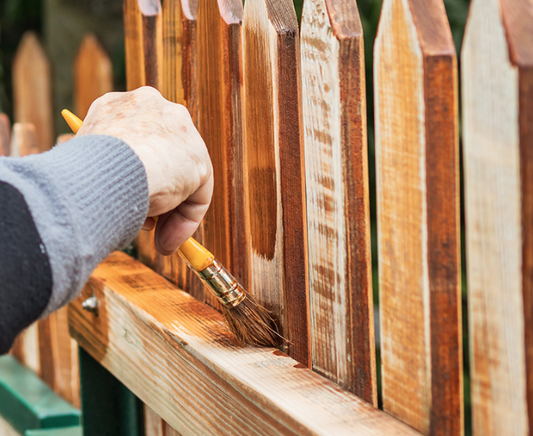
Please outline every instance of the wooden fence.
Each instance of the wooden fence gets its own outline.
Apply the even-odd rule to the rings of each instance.
[[[141,232],[136,241],[139,260],[156,272],[123,254],[115,253],[96,270],[79,299],[70,304],[68,314],[70,333],[82,348],[145,403],[145,431],[148,436],[176,434],[289,435],[393,434],[464,435],[459,148],[458,61],[442,0],[384,0],[374,51],[374,104],[379,295],[380,356],[383,411],[378,410],[372,274],[363,29],[354,0],[305,0],[300,29],[291,0],[236,0],[164,1],[124,0],[127,87],[154,86],[168,99],[188,107],[214,161],[215,191],[212,206],[196,235],[277,318],[288,345],[281,350],[239,347],[224,326],[216,304],[176,255],[163,258],[154,251],[153,234]],[[529,0],[472,0],[461,56],[462,128],[465,207],[471,407],[474,435],[532,435],[533,429],[533,9]],[[11,153],[22,155],[51,147],[49,69],[33,35],[23,39],[15,67],[15,121],[20,122],[13,130]],[[24,332],[13,352],[70,401],[78,402],[76,356],[66,335],[66,309]],[[86,38],[76,62],[76,111],[83,117],[92,99],[111,88],[110,64],[93,37]],[[100,303],[98,317],[81,309],[81,302],[94,294]],[[1,150],[8,154],[9,132],[4,118],[0,119]],[[29,74],[23,64],[25,56],[38,65],[38,74]]]

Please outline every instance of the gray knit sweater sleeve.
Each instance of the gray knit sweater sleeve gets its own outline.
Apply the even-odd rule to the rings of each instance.
[[[98,135],[85,135],[56,146],[50,152],[21,158],[0,158],[0,181],[10,184],[22,194],[32,215],[35,226],[42,240],[41,252],[47,252],[52,274],[52,293],[41,318],[74,299],[84,285],[93,269],[112,251],[125,247],[139,231],[147,215],[148,207],[148,188],[145,170],[139,158],[127,144],[116,138]]]

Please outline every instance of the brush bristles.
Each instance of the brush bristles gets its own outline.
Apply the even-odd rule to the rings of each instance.
[[[240,304],[233,308],[222,305],[222,313],[230,330],[234,333],[238,341],[248,345],[276,347],[284,340],[279,334],[271,312],[256,302],[256,301],[250,294],[246,293],[246,296]]]

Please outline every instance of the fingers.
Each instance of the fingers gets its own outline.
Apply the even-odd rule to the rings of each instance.
[[[156,221],[153,217],[147,217],[145,221],[142,226],[142,230],[150,231],[155,227]]]
[[[177,208],[160,216],[156,226],[155,239],[155,244],[157,251],[164,255],[168,255],[173,253],[195,232],[208,209],[211,200],[213,188],[213,180],[211,176],[207,182],[184,202],[180,204]]]

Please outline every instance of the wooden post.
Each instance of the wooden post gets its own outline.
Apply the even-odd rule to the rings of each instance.
[[[76,115],[84,119],[90,106],[94,100],[104,94],[113,90],[113,77],[111,61],[93,34],[88,34],[84,36],[76,57],[74,67],[75,90],[74,95]]]
[[[3,113],[0,113],[0,156],[10,156],[10,134],[11,126],[10,121],[7,115]]]
[[[40,151],[36,136],[36,130],[33,124],[29,123],[15,123],[13,126],[13,133],[11,139],[11,157],[20,157],[40,153]]]
[[[459,218],[457,84],[455,51],[442,0],[384,0],[374,52],[378,232],[383,408],[426,435],[459,435],[463,433],[462,366]]]
[[[377,407],[376,375],[370,235],[364,58],[363,33],[355,0],[309,0],[304,3],[301,34],[302,68],[302,84],[307,202],[312,360],[313,368]]]
[[[207,0],[200,0],[198,16],[198,91],[199,113],[198,124],[199,130],[207,146],[213,163],[214,177],[214,189],[213,198],[204,223],[203,231],[204,243],[244,286],[248,289],[247,250],[245,232],[245,216],[241,103],[242,88],[241,27],[243,8],[240,0],[225,0],[218,2]],[[206,290],[205,300],[217,308],[218,301]]]
[[[531,435],[533,430],[533,128],[533,13],[530,2],[523,0],[474,0],[471,5],[462,51],[463,133],[464,145],[468,298],[469,320],[473,430],[475,435]]]
[[[51,75],[49,62],[41,45],[33,32],[26,32],[19,45],[13,64],[14,122],[32,123],[35,127],[37,142],[41,150],[47,150],[51,148],[54,142],[51,85]]]
[[[288,354],[305,365],[310,365],[308,309],[308,279],[306,222],[305,209],[305,181],[301,113],[299,36],[296,15],[291,0],[278,0],[267,2],[263,0],[249,0],[245,5],[243,43],[244,75],[244,119],[246,196],[249,221],[247,228],[251,254],[250,265],[251,289],[260,301],[272,310],[280,321],[282,334],[288,339]]]
[[[123,6],[124,10],[124,23],[127,90],[132,90],[145,85],[151,86],[159,89],[162,74],[161,72],[163,64],[162,57],[163,53],[161,7],[160,0],[153,1],[147,0],[124,0]],[[137,237],[136,242],[138,258],[144,263],[156,268],[158,261],[153,240],[154,232],[141,231]]]

